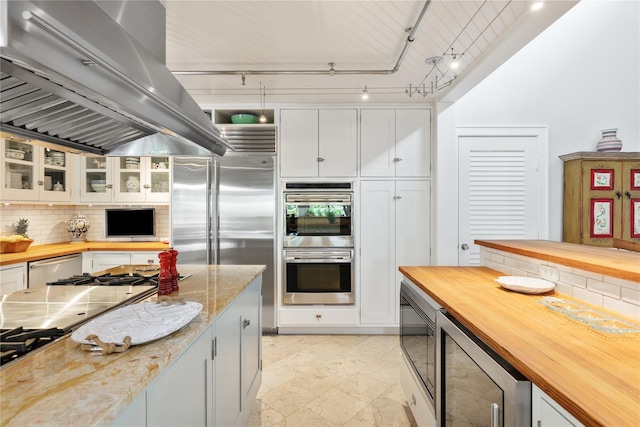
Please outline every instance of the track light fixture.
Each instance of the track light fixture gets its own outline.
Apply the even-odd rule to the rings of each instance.
[[[263,86],[260,81],[260,97],[261,113],[259,117],[259,122],[262,123],[266,123],[267,119],[264,113],[265,104],[266,100],[266,86]]]

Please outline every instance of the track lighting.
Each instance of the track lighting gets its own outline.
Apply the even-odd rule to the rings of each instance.
[[[363,91],[362,98],[363,100],[367,100],[369,96],[368,95],[368,90],[366,84],[365,87]]]

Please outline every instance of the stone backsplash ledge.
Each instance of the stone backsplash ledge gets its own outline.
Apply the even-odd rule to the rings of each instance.
[[[27,218],[30,222],[28,233],[34,241],[33,245],[59,243],[71,241],[66,230],[66,221],[78,212],[84,215],[91,225],[86,237],[90,241],[105,241],[105,209],[112,208],[132,208],[155,207],[156,231],[156,240],[163,238],[170,238],[170,207],[166,205],[143,206],[131,205],[124,206],[120,205],[103,205],[99,206],[73,205],[56,206],[19,204],[11,204],[9,205],[0,205],[0,235],[7,235],[12,234],[13,226],[19,218]]]
[[[550,266],[558,269],[558,280],[555,290],[562,294],[576,298],[589,304],[603,308],[640,322],[640,283],[612,277],[537,259],[490,248],[480,247],[480,264],[508,275],[534,277],[541,278],[539,271],[540,266]]]

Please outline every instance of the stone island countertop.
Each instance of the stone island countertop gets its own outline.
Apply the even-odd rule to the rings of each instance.
[[[134,346],[122,353],[113,353],[105,356],[82,350],[79,344],[66,337],[57,340],[52,344],[0,370],[0,425],[5,426],[49,425],[53,426],[92,425],[107,425],[206,329],[217,316],[255,279],[265,270],[263,265],[180,265],[179,273],[192,275],[180,283],[179,297],[187,301],[200,302],[203,306],[201,313],[183,328],[164,338],[142,345]],[[158,297],[154,296],[148,299],[154,301]]]
[[[503,273],[484,267],[400,267],[400,271],[433,298],[467,328],[585,425],[592,426],[640,426],[640,333],[604,333],[547,308],[539,302],[544,296],[554,296],[569,300],[577,301],[553,291],[540,295],[521,294],[504,289],[494,280]]]
[[[169,244],[158,241],[150,242],[118,242],[96,241],[89,241],[91,242],[73,243],[68,242],[40,245],[32,245],[26,251],[17,253],[8,253],[0,254],[0,266],[17,263],[35,261],[60,256],[90,251],[161,251],[169,248]]]

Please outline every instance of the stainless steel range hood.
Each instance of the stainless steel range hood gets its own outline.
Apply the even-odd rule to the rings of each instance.
[[[103,155],[223,155],[229,146],[219,131],[163,63],[94,1],[0,0],[0,104],[1,130],[28,138],[40,140],[85,152]]]

